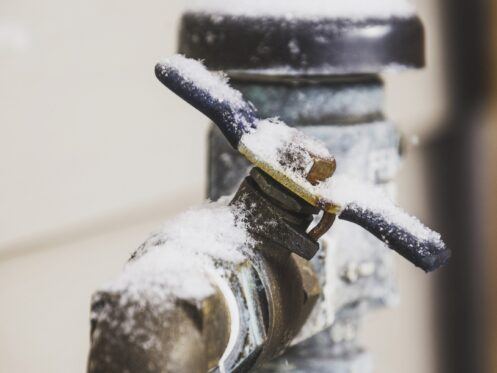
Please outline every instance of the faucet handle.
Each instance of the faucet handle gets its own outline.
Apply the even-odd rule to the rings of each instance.
[[[177,55],[156,65],[156,75],[161,82],[175,93],[207,116],[218,126],[232,146],[253,164],[261,169],[281,185],[315,207],[325,211],[322,220],[308,235],[316,241],[332,227],[336,217],[358,224],[384,242],[387,246],[428,272],[436,269],[446,263],[450,256],[450,252],[445,246],[439,234],[426,227],[415,218],[404,212],[381,193],[377,193],[374,186],[359,182],[344,181],[343,177],[332,177],[336,169],[336,161],[323,144],[306,136],[301,132],[276,119],[259,119],[252,104],[243,99],[242,94],[229,86],[226,76],[209,72],[200,62]]]
[[[214,73],[210,72],[198,61],[179,55],[175,55],[156,65],[155,70],[156,77],[167,87],[177,95],[208,117],[218,126],[231,145],[236,149],[243,135],[255,128],[258,120],[254,106],[242,98],[242,94],[229,86],[227,77],[222,72]]]

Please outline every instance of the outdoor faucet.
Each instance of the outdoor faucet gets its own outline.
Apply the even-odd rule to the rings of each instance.
[[[92,303],[92,341],[88,372],[245,372],[281,355],[288,347],[311,337],[300,335],[322,292],[316,268],[308,261],[320,253],[319,238],[332,228],[336,218],[357,224],[415,265],[428,272],[436,270],[448,261],[450,254],[440,236],[400,209],[375,186],[347,177],[333,175],[340,166],[322,143],[274,118],[260,119],[254,106],[243,98],[241,93],[230,87],[223,75],[211,73],[200,62],[177,55],[157,64],[156,75],[165,86],[210,118],[219,128],[231,145],[254,166],[231,200],[224,199],[187,213],[150,238],[134,255],[119,278],[95,294]],[[319,327],[323,330],[330,324],[326,323]]]

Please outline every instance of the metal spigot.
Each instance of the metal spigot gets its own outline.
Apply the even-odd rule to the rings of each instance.
[[[147,288],[134,285],[149,281],[161,291],[167,292],[168,282],[158,273],[148,273],[146,269],[130,282],[133,286],[111,287],[95,294],[92,304],[92,343],[88,372],[245,372],[280,355],[294,342],[312,311],[322,291],[316,271],[309,262],[319,251],[318,237],[333,225],[334,216],[357,223],[379,238],[389,247],[427,271],[435,270],[446,262],[450,254],[436,234],[421,225],[424,235],[416,236],[416,230],[409,230],[410,222],[420,227],[418,222],[393,206],[388,211],[402,214],[401,222],[384,215],[384,210],[330,199],[327,189],[336,166],[334,158],[308,139],[302,139],[296,130],[289,133],[299,136],[268,150],[277,157],[263,158],[264,152],[250,140],[263,128],[287,132],[287,127],[281,122],[260,120],[252,106],[222,80],[213,76],[198,63],[181,57],[176,57],[156,67],[157,77],[170,89],[215,121],[232,145],[255,165],[230,203],[230,208],[242,211],[245,229],[256,244],[242,247],[246,259],[236,263],[218,260],[187,274],[196,278],[196,283],[206,282],[212,285],[212,293],[192,299],[182,294],[169,294],[166,305],[162,294],[150,293]],[[153,237],[134,255],[129,266],[137,265],[148,256],[161,249],[167,238],[159,235]],[[313,218],[322,211],[323,215],[317,226],[309,231]]]
[[[335,184],[325,182],[327,178],[321,182],[313,176],[316,169],[324,170],[321,176],[330,176],[336,167],[334,157],[319,143],[288,127],[282,122],[270,119],[260,120],[253,105],[243,99],[241,93],[231,88],[226,81],[211,73],[199,62],[177,55],[156,66],[156,77],[173,92],[214,121],[231,145],[254,165],[260,168],[281,185],[312,205],[322,210],[325,214],[324,220],[328,222],[332,220],[331,215],[338,215],[342,219],[359,225],[384,242],[387,246],[427,272],[431,272],[446,264],[451,254],[438,234],[421,224],[419,220],[405,213],[401,209],[379,193],[370,194],[372,186],[349,181],[343,188],[357,189],[353,197],[345,190],[345,196],[340,201],[336,199]],[[258,134],[267,130],[275,136],[274,143],[261,146]],[[369,199],[379,199],[375,201],[366,201]]]
[[[193,301],[170,296],[175,307],[162,308],[145,295],[138,301],[130,300],[133,289],[123,289],[117,292],[107,290],[95,293],[92,303],[92,345],[90,353],[88,371],[92,373],[133,372],[147,373],[158,372],[244,372],[279,355],[292,343],[310,314],[321,292],[316,273],[305,258],[311,258],[319,249],[319,244],[310,238],[306,232],[318,210],[294,194],[283,188],[260,169],[254,168],[230,203],[233,208],[244,210],[247,230],[257,243],[249,252],[246,260],[234,266],[228,263],[219,263],[215,273],[206,270],[193,274],[201,281],[212,282],[216,291],[211,296]],[[138,260],[162,241],[163,237],[156,237],[153,243],[146,244],[147,249],[139,249],[131,261]]]

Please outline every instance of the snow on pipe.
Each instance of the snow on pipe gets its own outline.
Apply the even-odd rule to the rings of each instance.
[[[312,157],[305,163],[306,156],[318,154],[318,156],[332,158],[328,151],[319,143],[307,138],[297,130],[289,127],[280,121],[262,120],[258,118],[253,105],[245,101],[240,92],[230,87],[225,76],[209,72],[202,64],[197,61],[176,55],[156,65],[156,76],[168,88],[207,116],[217,125],[234,148],[242,152],[247,158],[272,176],[279,182],[315,206],[328,206],[324,210],[338,214],[340,219],[355,223],[364,228],[392,249],[426,272],[434,271],[446,263],[452,254],[446,247],[439,234],[426,227],[417,219],[407,214],[373,186],[364,186],[350,180],[343,180],[338,176],[322,182],[317,185],[311,185],[305,177],[313,161]],[[285,152],[287,159],[289,150],[295,155],[289,159],[300,160],[305,167],[285,166],[281,160],[281,154]],[[305,170],[302,175],[296,169]],[[248,148],[251,158],[243,147]]]
[[[372,210],[359,207],[356,205],[349,205],[344,209],[340,215],[340,219],[355,223],[363,228],[385,243],[392,249],[418,267],[427,272],[431,272],[446,264],[451,255],[451,251],[446,248],[444,243],[437,234],[432,239],[424,240],[416,236],[398,224],[393,224],[383,215]]]

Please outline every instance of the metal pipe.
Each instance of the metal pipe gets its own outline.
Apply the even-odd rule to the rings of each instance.
[[[324,142],[339,164],[337,174],[345,173],[365,181],[383,186],[387,190],[394,189],[393,180],[400,161],[400,136],[393,123],[385,119],[383,111],[384,85],[379,74],[394,65],[410,68],[422,67],[424,63],[424,36],[420,20],[415,16],[404,19],[367,19],[359,22],[338,17],[330,19],[324,18],[313,22],[303,21],[297,17],[291,20],[266,17],[233,17],[208,14],[186,13],[180,28],[180,51],[189,57],[200,58],[213,70],[227,70],[233,86],[242,92],[245,98],[254,104],[261,117],[279,117],[285,122]],[[346,223],[338,222],[332,231],[321,240],[321,250],[311,263],[318,275],[322,292],[310,319],[294,342],[301,342],[324,330],[331,338],[316,339],[311,354],[300,354],[298,345],[272,365],[272,371],[293,371],[286,360],[298,355],[300,360],[299,370],[314,371],[318,360],[323,366],[322,371],[337,372],[338,366],[350,372],[361,365],[361,372],[369,372],[370,365],[361,363],[366,357],[357,344],[355,326],[365,313],[389,304],[397,296],[390,255],[367,234]],[[234,192],[250,167],[247,161],[241,157],[230,147],[217,128],[213,127],[209,135],[208,196],[212,201]],[[385,35],[367,36],[372,26],[390,30]],[[317,356],[320,344],[323,350],[333,349],[336,353],[327,355],[326,361]],[[350,333],[340,333],[344,328]]]

